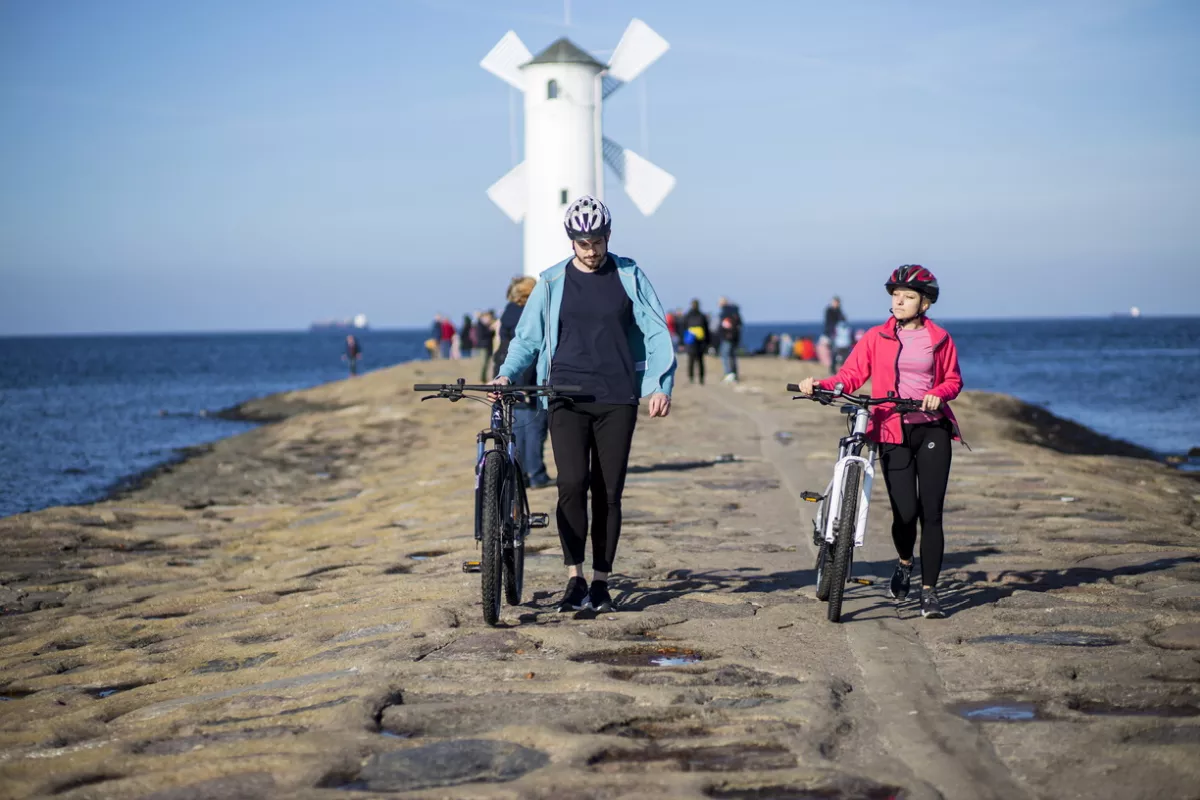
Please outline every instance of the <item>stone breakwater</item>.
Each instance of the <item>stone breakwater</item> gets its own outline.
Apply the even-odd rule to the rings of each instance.
[[[877,481],[867,547],[858,553],[841,626],[830,625],[813,593],[813,552],[801,490],[824,488],[843,418],[830,409],[791,400],[781,387],[805,374],[771,360],[747,359],[741,386],[681,386],[668,420],[640,419],[625,501],[625,526],[612,587],[624,611],[598,616],[554,613],[564,576],[555,530],[536,532],[527,564],[525,605],[505,608],[501,628],[482,625],[478,579],[459,566],[477,553],[471,533],[473,437],[487,415],[479,404],[418,403],[410,384],[455,379],[468,365],[418,363],[245,405],[238,414],[277,421],[161,470],[119,500],[0,519],[0,798],[343,798],[347,797],[666,798],[1152,798],[1189,796],[1200,784],[1200,483],[1000,395],[967,394],[955,406],[973,450],[956,448],[948,506],[943,622],[921,620],[915,604],[886,598],[893,561],[885,489]],[[533,493],[534,510],[553,511],[554,492]]]

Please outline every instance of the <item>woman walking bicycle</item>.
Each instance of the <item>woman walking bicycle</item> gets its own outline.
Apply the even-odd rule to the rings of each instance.
[[[510,384],[536,361],[537,384],[579,385],[581,393],[552,402],[549,427],[557,471],[558,500],[556,517],[569,579],[558,610],[564,612],[590,608],[604,612],[614,608],[607,584],[621,530],[621,502],[639,399],[647,397],[650,417],[665,417],[669,413],[676,361],[663,310],[650,281],[634,261],[608,252],[612,218],[603,203],[586,195],[569,206],[564,222],[575,255],[542,273],[527,303],[494,384]],[[583,572],[590,491],[593,580],[589,588]]]
[[[920,265],[904,265],[893,271],[885,286],[892,299],[892,318],[867,332],[835,375],[825,379],[809,378],[799,383],[800,394],[811,395],[814,387],[829,390],[842,383],[844,392],[854,392],[870,378],[873,398],[895,397],[922,401],[921,411],[900,413],[891,404],[873,408],[868,435],[880,445],[880,456],[893,514],[892,537],[900,560],[889,584],[891,596],[899,601],[908,596],[919,520],[921,529],[921,614],[929,618],[944,618],[936,588],[944,552],[943,509],[951,462],[950,439],[961,440],[956,420],[948,405],[963,389],[956,348],[949,334],[925,315],[940,295],[935,275]]]

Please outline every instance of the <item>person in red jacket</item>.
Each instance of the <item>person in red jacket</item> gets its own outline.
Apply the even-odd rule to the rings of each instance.
[[[942,515],[951,462],[951,440],[961,440],[958,425],[948,403],[957,397],[963,387],[955,344],[948,333],[925,315],[940,293],[934,273],[920,265],[904,265],[894,270],[884,286],[892,298],[892,318],[863,335],[838,373],[826,379],[808,378],[800,383],[800,393],[810,395],[815,387],[829,390],[842,383],[844,391],[854,392],[870,378],[873,398],[897,397],[922,401],[922,411],[899,413],[891,403],[873,407],[867,436],[877,442],[893,514],[892,536],[900,560],[890,582],[890,595],[900,601],[908,595],[919,520],[921,525],[921,614],[928,618],[944,618],[936,589],[944,552]]]

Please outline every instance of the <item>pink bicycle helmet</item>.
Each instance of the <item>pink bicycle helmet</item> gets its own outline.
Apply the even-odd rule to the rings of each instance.
[[[890,296],[897,288],[909,289],[919,293],[928,298],[931,303],[938,301],[939,291],[939,286],[936,278],[931,271],[918,264],[908,264],[895,268],[885,286],[886,290]]]

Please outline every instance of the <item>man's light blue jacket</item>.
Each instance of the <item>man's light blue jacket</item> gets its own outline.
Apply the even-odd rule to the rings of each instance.
[[[629,346],[635,370],[640,378],[640,398],[656,393],[672,394],[676,362],[673,343],[669,334],[662,306],[650,282],[634,260],[610,254],[616,263],[618,276],[632,303],[634,325],[629,330]],[[572,259],[568,258],[541,274],[522,314],[499,374],[513,381],[537,359],[537,381],[540,386],[547,384],[553,357],[558,343],[560,314],[565,272]],[[548,401],[543,397],[540,401],[544,408]]]

